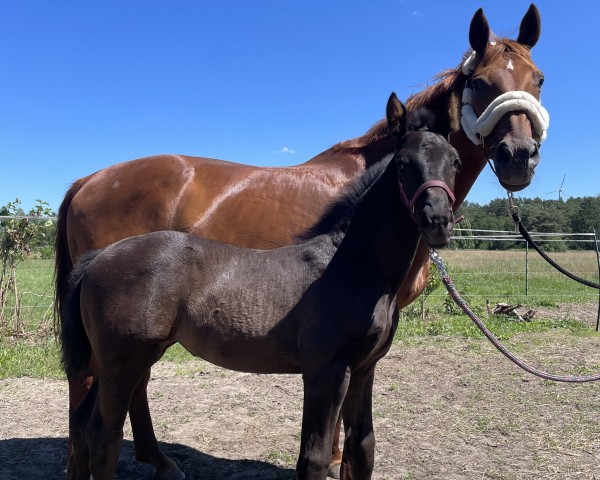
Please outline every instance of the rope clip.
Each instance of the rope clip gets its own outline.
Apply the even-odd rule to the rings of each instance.
[[[515,225],[515,233],[519,233],[518,225],[521,221],[519,213],[519,208],[514,202],[514,197],[512,192],[507,191],[508,199],[508,213],[512,218]]]

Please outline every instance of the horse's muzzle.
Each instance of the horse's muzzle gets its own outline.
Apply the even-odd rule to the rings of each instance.
[[[492,159],[494,164],[494,170],[499,181],[503,187],[512,192],[519,191],[527,187],[531,182],[536,168],[539,162],[539,144],[532,139],[527,139],[513,140],[511,139],[500,142],[496,148]]]

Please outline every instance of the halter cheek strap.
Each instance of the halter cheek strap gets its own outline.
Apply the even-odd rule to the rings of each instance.
[[[549,113],[534,96],[524,91],[509,91],[496,98],[478,118],[472,106],[473,94],[470,82],[474,69],[476,52],[472,52],[470,56],[463,62],[462,71],[469,79],[463,91],[461,124],[466,135],[475,145],[483,144],[482,139],[491,133],[503,116],[512,111],[524,111],[530,120],[534,131],[540,138],[540,143],[546,139],[549,122]]]

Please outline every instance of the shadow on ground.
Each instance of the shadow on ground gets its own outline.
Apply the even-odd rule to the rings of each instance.
[[[65,471],[67,447],[67,438],[46,438],[16,439],[0,440],[0,479],[5,480],[42,480],[62,480],[66,478]],[[179,444],[160,444],[163,451],[177,462],[186,474],[187,480],[290,480],[294,478],[294,472],[265,462],[248,460],[233,460],[218,458]],[[151,467],[134,460],[133,445],[132,441],[123,441],[116,479],[121,480],[152,479],[153,471]]]

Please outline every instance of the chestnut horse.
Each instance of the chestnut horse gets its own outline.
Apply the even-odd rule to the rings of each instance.
[[[315,221],[328,203],[343,185],[390,153],[382,149],[380,138],[386,127],[384,119],[363,136],[337,144],[303,164],[284,168],[262,168],[210,159],[176,155],[163,155],[135,160],[115,165],[76,181],[67,192],[60,207],[56,246],[56,296],[57,320],[64,297],[67,279],[75,261],[86,251],[103,247],[126,237],[159,230],[178,230],[241,246],[267,249],[289,244],[293,237]],[[536,130],[531,112],[514,108],[499,118],[491,131],[472,140],[467,135],[461,118],[460,99],[470,92],[469,105],[478,117],[499,97],[510,92],[525,92],[538,100],[543,76],[531,59],[530,52],[540,36],[540,16],[536,7],[532,4],[521,22],[517,40],[500,39],[490,42],[490,28],[481,8],[473,17],[469,31],[469,42],[475,54],[465,58],[458,68],[444,72],[437,83],[412,97],[407,103],[409,111],[423,106],[435,112],[437,120],[433,130],[448,137],[461,156],[462,166],[456,181],[456,208],[461,203],[488,160],[492,160],[500,183],[512,192],[523,189],[531,182],[539,157],[539,144],[544,133]],[[138,459],[153,464],[158,478],[181,478],[168,474],[176,467],[158,448],[146,404],[146,376],[133,394],[129,411]],[[424,288],[429,267],[427,249],[422,245],[398,295],[400,308],[414,300]],[[77,406],[92,384],[96,367],[93,355],[88,370],[68,378],[71,407]],[[334,444],[334,463],[339,465],[342,457],[336,440]]]
[[[389,132],[378,141],[390,154],[360,176],[296,244],[270,250],[245,249],[182,232],[160,231],[124,239],[98,251],[87,252],[73,270],[70,289],[62,306],[62,330],[63,362],[69,376],[87,368],[93,350],[99,369],[94,386],[70,418],[70,436],[74,447],[68,470],[69,480],[111,480],[116,472],[124,424],[131,396],[142,379],[170,345],[179,342],[192,353],[225,368],[257,373],[302,373],[304,392],[301,444],[296,472],[298,480],[323,480],[327,474],[336,423],[341,411],[348,434],[344,444],[348,472],[356,479],[371,479],[375,446],[372,417],[372,389],[376,364],[389,351],[398,322],[397,292],[412,263],[421,236],[429,246],[445,246],[453,229],[454,180],[460,163],[457,151],[441,135],[423,130],[406,131],[406,110],[393,93],[386,108]]]

